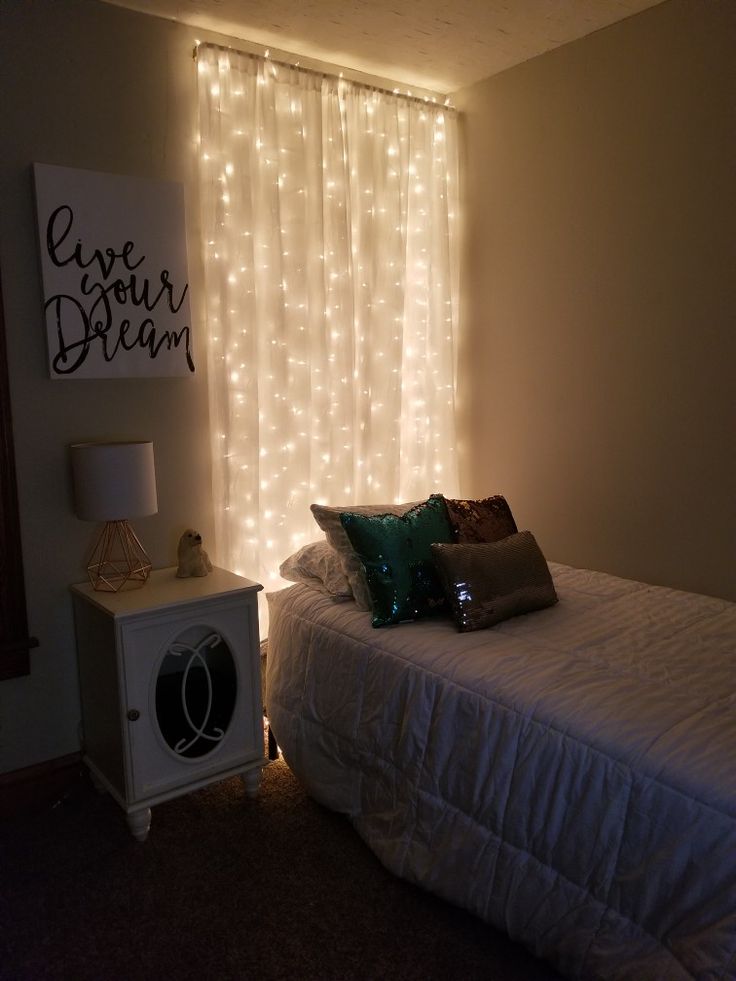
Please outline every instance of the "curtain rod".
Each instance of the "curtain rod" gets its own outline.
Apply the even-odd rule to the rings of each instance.
[[[449,97],[445,96],[446,101],[440,101],[443,96],[420,96],[400,91],[399,86],[395,89],[390,89],[384,86],[372,84],[352,78],[346,79],[342,72],[338,74],[324,70],[304,66],[297,62],[293,63],[283,60],[271,58],[269,54],[269,48],[264,46],[265,54],[261,55],[230,46],[207,41],[195,42],[192,58],[196,61],[199,48],[205,47],[253,58],[261,58],[279,67],[293,69],[321,77],[346,81],[363,88],[389,95],[398,96],[409,101],[413,101],[425,106],[433,106],[452,113],[456,112],[455,108],[449,103]],[[359,73],[357,69],[346,69],[346,71]]]

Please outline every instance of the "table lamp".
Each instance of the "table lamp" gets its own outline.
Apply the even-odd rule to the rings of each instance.
[[[78,443],[71,446],[71,452],[76,516],[83,520],[106,522],[91,553],[88,568],[89,580],[95,590],[115,592],[125,587],[143,586],[152,568],[150,560],[127,519],[157,513],[157,499],[153,447],[152,442],[115,442],[111,443]]]

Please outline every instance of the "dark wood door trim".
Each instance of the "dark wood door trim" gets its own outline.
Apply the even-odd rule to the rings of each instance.
[[[8,368],[2,288],[0,280],[0,680],[30,674],[29,650],[39,642],[30,636],[28,630],[19,517]]]

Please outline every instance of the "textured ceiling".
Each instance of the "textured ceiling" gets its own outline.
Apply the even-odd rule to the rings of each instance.
[[[311,58],[441,93],[452,92],[662,2],[658,0],[453,0],[106,0],[116,4]]]

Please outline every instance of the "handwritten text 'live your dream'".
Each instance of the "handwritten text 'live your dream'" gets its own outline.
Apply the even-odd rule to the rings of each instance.
[[[94,345],[98,345],[106,362],[112,362],[120,353],[137,349],[147,350],[150,358],[155,359],[163,347],[167,352],[182,345],[189,370],[195,371],[190,348],[190,326],[186,325],[177,330],[158,330],[152,315],[157,309],[175,315],[181,308],[188,289],[187,283],[177,298],[167,270],[162,268],[157,285],[135,272],[146,256],[134,257],[136,246],[127,240],[117,252],[114,248],[95,249],[86,255],[81,239],[77,238],[76,244],[67,243],[74,223],[74,215],[71,206],[63,205],[54,210],[48,221],[46,231],[46,250],[54,266],[80,270],[79,296],[59,292],[46,301],[47,316],[53,317],[58,344],[52,363],[54,371],[59,374],[72,374],[82,366]],[[143,314],[139,322],[131,324],[130,307]]]

